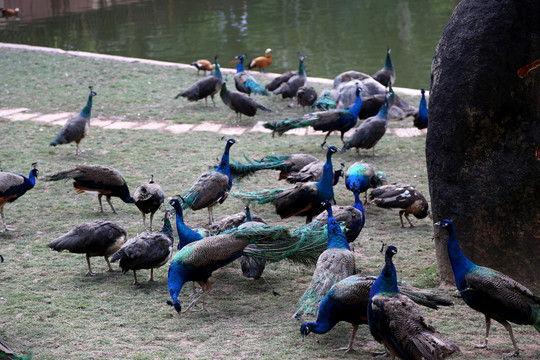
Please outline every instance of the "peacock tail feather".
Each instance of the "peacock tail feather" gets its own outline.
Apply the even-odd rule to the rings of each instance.
[[[199,193],[199,192],[192,188],[187,191],[182,197],[183,198],[182,207],[183,210],[190,208],[197,199],[200,194]]]
[[[245,87],[249,89],[252,93],[259,95],[270,96],[270,93],[261,85],[254,80],[250,78],[248,78],[244,83]]]
[[[337,106],[330,92],[326,91],[310,106],[311,109],[323,111],[327,111],[329,110],[336,109]]]
[[[229,164],[231,173],[233,177],[240,178],[251,175],[257,171],[262,170],[282,170],[289,166],[282,161],[284,160],[275,159],[275,160],[271,158],[278,158],[276,157],[266,157],[262,160],[257,161],[253,161],[244,156],[244,157],[247,162],[247,164],[236,161],[231,159]],[[284,158],[290,157],[289,155]]]
[[[232,196],[245,200],[252,202],[257,202],[260,204],[265,204],[271,202],[275,200],[277,195],[283,192],[286,189],[274,189],[270,190],[263,190],[256,192],[248,192],[250,193],[242,192],[233,192]]]
[[[284,133],[290,130],[298,128],[303,128],[311,126],[319,119],[315,116],[310,116],[311,114],[307,114],[306,116],[280,121],[266,122],[268,123],[263,124],[264,127],[271,130],[281,136]]]

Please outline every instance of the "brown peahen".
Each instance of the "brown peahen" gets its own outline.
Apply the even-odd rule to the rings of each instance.
[[[149,281],[154,281],[153,276],[153,270],[159,268],[168,262],[172,255],[174,242],[173,231],[169,218],[170,212],[166,211],[163,217],[163,228],[158,232],[146,231],[133,238],[129,239],[121,248],[112,255],[111,262],[115,262],[119,260],[119,265],[123,273],[133,269],[134,280],[133,285],[138,285],[136,271],[143,269],[150,269],[150,276]]]
[[[48,246],[52,249],[60,252],[66,250],[72,253],[86,254],[86,258],[88,269],[86,276],[92,276],[96,274],[91,270],[90,257],[100,256],[104,257],[110,272],[114,271],[111,266],[108,258],[121,248],[126,241],[127,235],[126,231],[118,225],[110,221],[96,220],[95,221],[84,223],[75,227],[67,233],[56,239],[50,242]]]
[[[538,332],[540,332],[540,297],[532,293],[529,289],[501,272],[485,267],[474,264],[463,254],[458,243],[454,226],[450,220],[443,220],[435,224],[447,230],[449,234],[447,247],[449,258],[454,274],[456,286],[465,303],[473,309],[484,314],[485,318],[486,332],[484,343],[475,346],[479,348],[487,348],[490,328],[492,319],[503,325],[508,332],[513,345],[513,352],[505,354],[503,357],[519,356],[519,350],[513,334],[511,323],[533,325]]]
[[[247,116],[252,117],[256,114],[258,109],[269,112],[272,112],[272,110],[245,94],[237,91],[230,91],[228,90],[225,82],[223,82],[220,92],[220,96],[224,103],[231,109],[236,112],[236,122],[239,123],[241,119],[241,115],[243,114]]]
[[[317,99],[317,94],[316,90],[312,87],[307,86],[303,86],[298,89],[298,90],[296,94],[296,99],[298,104],[304,108],[304,107],[313,105]]]
[[[428,216],[431,218],[431,213],[429,210],[429,205],[427,201],[420,191],[409,185],[399,184],[393,184],[391,185],[384,185],[371,190],[368,198],[370,203],[373,203],[379,207],[390,209],[399,209],[399,214],[402,229],[404,225],[402,218],[404,214],[411,227],[414,227],[408,215],[413,214],[417,219],[422,219]]]
[[[154,175],[151,175],[151,179],[148,184],[144,184],[136,188],[133,197],[135,202],[134,202],[137,207],[141,212],[143,219],[143,225],[146,230],[146,214],[150,214],[150,231],[153,231],[152,224],[153,218],[156,211],[160,208],[164,201],[164,193],[160,185],[154,182]]]
[[[273,91],[280,87],[282,83],[286,83],[291,77],[298,75],[298,71],[289,71],[277,77],[276,77],[269,83],[264,87],[269,91]]]
[[[335,146],[328,147],[322,178],[317,182],[299,183],[292,187],[285,189],[264,190],[250,193],[242,192],[236,192],[232,195],[247,201],[258,201],[261,205],[270,202],[274,205],[276,213],[283,219],[293,216],[306,216],[306,223],[311,222],[312,218],[320,213],[324,210],[322,203],[334,199],[333,182],[334,171],[332,165],[332,155],[338,151]]]
[[[242,163],[237,161],[231,160],[230,167],[232,177],[239,178],[250,175],[260,170],[279,170],[278,180],[282,180],[298,172],[307,165],[313,162],[319,162],[319,159],[312,155],[308,154],[294,154],[290,155],[272,155],[266,156],[262,159],[253,161],[248,159],[245,157],[248,162],[247,164]]]
[[[353,344],[359,325],[363,324],[368,325],[367,312],[367,307],[369,299],[370,290],[376,279],[375,277],[365,277],[358,275],[352,275],[334,284],[320,304],[317,320],[314,322],[308,322],[301,325],[300,332],[303,338],[304,338],[312,332],[318,334],[324,334],[333,329],[335,325],[342,321],[352,323],[353,329],[348,346],[336,350],[354,351]],[[420,305],[434,309],[438,309],[438,306],[450,306],[454,304],[450,301],[442,296],[430,291],[425,291],[407,286],[399,286],[398,289],[400,293],[408,297],[416,303]]]
[[[325,202],[325,207],[328,214],[327,229],[328,237],[326,250],[319,256],[311,282],[308,288],[300,300],[295,314],[295,318],[308,314],[317,314],[320,303],[334,284],[351,275],[356,273],[355,259],[345,236],[336,220],[332,215],[332,208],[329,202]]]
[[[22,175],[13,173],[0,171],[0,213],[1,215],[3,228],[0,229],[0,233],[7,231],[17,230],[14,228],[9,228],[6,222],[4,212],[4,206],[9,202],[13,202],[25,194],[28,190],[32,189],[35,185],[39,172],[37,168],[37,163],[32,163],[33,167],[29,174],[28,178]]]
[[[306,165],[299,171],[295,173],[289,175],[286,179],[287,182],[293,184],[300,182],[314,182],[318,181],[322,178],[324,165],[325,163],[321,161],[316,161]],[[340,178],[344,176],[344,172],[343,170],[344,164],[342,163],[342,167],[334,171],[333,182],[334,187],[338,183]]]
[[[306,85],[307,81],[307,76],[304,65],[305,56],[301,55],[299,57],[299,67],[298,74],[291,77],[286,81],[288,82],[283,82],[277,89],[272,92],[276,95],[281,94],[282,98],[295,98],[297,92],[299,88]]]
[[[181,92],[174,97],[176,99],[180,97],[184,97],[191,101],[197,101],[204,98],[205,100],[205,106],[207,106],[207,97],[210,96],[215,107],[214,96],[220,91],[222,84],[222,74],[218,62],[218,58],[217,56],[214,58],[215,68],[213,76],[206,77],[198,81],[192,85],[187,89]]]
[[[375,340],[385,346],[390,354],[401,359],[442,359],[454,353],[460,351],[459,347],[446,337],[437,331],[423,316],[417,304],[407,296],[401,294],[397,285],[396,269],[391,258],[397,253],[397,248],[389,246],[385,253],[385,266],[371,287],[367,309],[367,318],[370,331]]]
[[[88,135],[90,126],[91,111],[93,98],[97,93],[93,91],[93,87],[89,85],[90,93],[86,105],[79,114],[67,120],[58,133],[56,137],[49,145],[52,146],[74,142],[76,143],[76,150],[75,155],[81,154],[80,147],[80,141]]]
[[[213,224],[213,207],[218,203],[223,203],[226,199],[233,184],[229,166],[230,148],[236,143],[236,139],[228,139],[220,163],[217,168],[202,175],[200,177],[182,197],[182,209],[190,208],[193,210],[199,210],[204,208],[208,208],[209,220],[209,224]]]
[[[97,165],[87,165],[81,164],[71,168],[43,177],[47,181],[56,181],[64,179],[74,179],[73,186],[78,194],[85,192],[94,193],[98,192],[98,199],[100,207],[100,211],[103,212],[101,196],[106,196],[106,199],[112,209],[113,213],[118,214],[111,202],[111,197],[118,197],[126,203],[135,203],[134,199],[130,194],[129,189],[121,173],[117,170],[109,166]]]
[[[388,47],[384,67],[375,73],[372,77],[384,86],[388,86],[389,82],[395,83],[396,73],[393,65],[391,59],[390,55],[391,49]]]

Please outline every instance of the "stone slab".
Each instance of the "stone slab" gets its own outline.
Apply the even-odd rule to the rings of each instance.
[[[153,121],[141,125],[135,128],[135,129],[140,130],[157,130],[162,128],[166,126],[166,123],[162,122],[157,122]]]
[[[191,129],[196,125],[192,124],[171,124],[173,125],[168,125],[164,130],[175,134],[184,133],[191,131]]]
[[[219,133],[227,135],[240,135],[245,133],[248,129],[247,127],[227,127],[223,126],[219,131]]]
[[[25,112],[19,113],[20,112],[5,116],[4,117],[12,121],[24,121],[29,120],[41,115],[40,113],[27,113]]]
[[[205,131],[218,133],[221,130],[219,129],[223,126],[221,124],[208,122],[203,122],[202,124],[196,125],[192,128],[192,131]]]
[[[50,123],[62,119],[66,119],[75,115],[77,115],[75,113],[63,112],[59,113],[54,113],[42,115],[33,119],[33,121],[39,122]]]
[[[9,115],[25,111],[30,110],[26,108],[8,108],[6,109],[1,109],[0,112],[0,117],[5,117]]]
[[[247,131],[252,132],[256,132],[271,133],[272,131],[268,129],[263,127],[263,124],[266,123],[262,121],[258,121],[250,130]]]
[[[91,122],[91,126],[104,127],[109,125],[113,123],[113,120],[96,119],[92,119]]]
[[[117,121],[107,126],[104,127],[107,129],[132,129],[138,126],[139,124],[135,122],[119,121]]]

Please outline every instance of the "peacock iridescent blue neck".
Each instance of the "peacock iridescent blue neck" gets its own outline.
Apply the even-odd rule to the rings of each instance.
[[[393,69],[393,66],[390,55],[390,51],[388,49],[385,63],[385,69],[389,69],[389,70]]]
[[[398,293],[397,279],[396,270],[392,260],[392,254],[388,254],[388,250],[385,256],[385,265],[382,270],[381,273],[376,280],[373,285],[370,292],[370,298],[377,294],[384,293]]]
[[[29,174],[28,179],[31,186],[30,188],[33,188],[35,185],[36,181],[36,177],[37,169],[32,169]]]
[[[442,220],[447,222],[447,229],[449,232],[449,237],[447,247],[449,257],[450,261],[454,274],[456,285],[459,291],[463,290],[466,286],[464,276],[478,266],[472,262],[465,256],[461,250],[457,240],[455,229],[452,223],[447,220]]]
[[[395,101],[395,93],[392,87],[392,83],[390,80],[388,83],[389,88],[388,93],[388,107],[390,107],[390,108],[394,105]]]
[[[421,89],[422,98],[421,98],[419,106],[419,116],[423,123],[426,124],[427,124],[428,120],[428,111],[427,102],[425,96],[425,90],[423,89]]]
[[[345,236],[342,231],[340,226],[333,216],[332,209],[329,203],[326,208],[327,208],[328,216],[327,226],[328,238],[327,247],[328,249],[333,248],[337,248],[350,250],[350,247]]]
[[[213,76],[218,77],[220,79],[222,79],[222,75],[219,64],[218,63],[216,58],[215,60],[215,67]]]
[[[302,59],[300,59],[299,65],[298,76],[302,77],[306,77],[306,74],[304,64],[304,60]]]
[[[324,200],[329,200],[334,198],[333,185],[333,177],[334,173],[333,171],[332,160],[331,158],[334,152],[329,148],[327,152],[327,158],[326,162],[323,167],[323,173],[321,178],[316,184],[318,191],[318,195],[319,199]]]
[[[183,220],[183,214],[182,207],[177,200],[173,205],[176,212],[176,224],[179,240],[178,249],[182,248],[186,245],[195,241],[202,239],[203,237],[201,234],[193,230],[186,225]]]
[[[362,213],[363,219],[365,219],[365,215],[363,205],[358,192],[354,192],[355,203],[354,203],[353,207],[360,211]]]
[[[246,217],[245,223],[246,222],[252,222],[253,220],[251,214],[250,209],[247,205],[244,210]]]
[[[165,216],[164,221],[164,223],[160,231],[160,232],[164,234],[170,238],[174,240],[174,238],[172,226],[170,221],[168,218],[168,216]]]
[[[230,156],[229,156],[231,145],[232,147],[233,143],[227,142],[226,146],[219,165],[215,170],[216,171],[224,174],[228,176],[229,180],[229,186],[232,186],[232,177],[229,165]]]
[[[94,95],[90,94],[86,105],[82,110],[79,115],[85,118],[89,119],[91,115],[92,101],[93,96]]]
[[[354,104],[349,110],[353,115],[355,119],[357,119],[361,110],[362,102],[360,94],[360,91],[357,90],[356,99]]]
[[[385,103],[384,104],[380,109],[377,115],[377,117],[378,117],[382,118],[387,119],[388,109],[388,101],[389,100],[385,99]]]
[[[240,57],[239,59],[239,63],[237,65],[236,72],[239,73],[244,72],[244,68],[243,65],[244,61],[244,57]]]

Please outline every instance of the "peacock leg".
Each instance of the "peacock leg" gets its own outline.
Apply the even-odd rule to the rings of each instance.
[[[357,325],[353,325],[353,329],[349,343],[347,347],[337,348],[339,349],[334,349],[331,351],[345,351],[345,353],[352,352],[350,351],[355,351],[353,347],[353,343],[358,329],[358,325],[356,324]]]
[[[111,202],[111,197],[112,196],[108,195],[107,194],[106,199],[110,206],[114,214],[118,214],[113,206]]]
[[[136,270],[133,270],[134,277],[134,281],[133,281],[132,285],[139,285],[139,282],[138,282],[136,274]]]
[[[141,211],[142,216],[143,220],[143,226],[144,230],[146,230],[146,226],[145,221],[146,220],[145,217],[146,219],[145,213]]]
[[[100,211],[101,213],[105,212],[103,210],[102,203],[102,199],[101,199],[103,195],[102,194],[98,194],[98,199],[100,207]]]
[[[514,347],[514,351],[509,353],[504,353],[502,358],[515,357],[513,356],[518,357],[519,355],[519,349],[515,340],[511,324],[504,320],[496,320],[500,323],[505,327],[509,334]]]
[[[151,268],[151,272],[149,282],[153,282],[154,281],[153,276],[153,272],[154,268]]]
[[[483,344],[475,344],[475,347],[478,348],[488,348],[488,340],[491,323],[491,319],[486,315],[485,314],[485,318],[486,332],[485,339]]]
[[[200,310],[193,310],[193,308],[196,304],[205,294],[205,283],[199,282],[198,282],[200,286],[201,284],[202,290],[202,294],[200,295],[190,303],[190,304],[186,309],[186,311],[202,311]]]
[[[115,271],[112,267],[108,258],[108,256],[104,256],[106,262],[108,266],[108,272],[115,272]]]
[[[404,212],[405,211],[400,210],[399,213],[401,225],[402,228],[404,228],[404,224],[402,219]]]
[[[0,209],[0,211],[2,219],[4,229],[0,230],[0,233],[2,233],[6,231],[11,231],[16,230],[16,228],[12,228],[8,227],[5,218],[4,214],[3,205]]]
[[[153,221],[154,213],[151,213],[150,216],[150,231],[153,231]]]
[[[93,276],[96,274],[94,273],[93,273],[91,269],[90,258],[89,254],[86,254],[86,259],[88,268],[88,272],[84,275],[87,276]]]
[[[195,284],[197,282],[193,281],[192,284],[193,284],[192,293],[188,295],[190,297],[195,295],[196,293],[197,295],[197,292]]]
[[[209,224],[210,226],[213,222],[213,206],[209,206],[208,208],[209,218]]]
[[[410,225],[410,227],[414,227],[414,226],[409,218],[408,214],[407,213],[403,214],[405,215],[405,217],[409,223]]]
[[[213,103],[214,108],[216,105],[214,99],[214,95],[211,95],[211,99]]]
[[[80,151],[79,142],[76,142],[76,148],[75,155],[79,155],[80,153]]]

